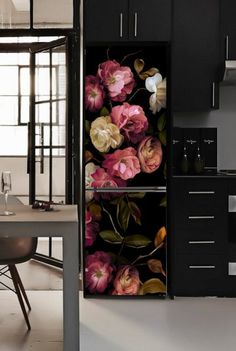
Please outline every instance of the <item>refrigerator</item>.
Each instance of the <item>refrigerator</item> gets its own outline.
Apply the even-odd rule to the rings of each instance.
[[[83,119],[80,125],[83,156],[81,164],[82,214],[83,218],[81,227],[83,232],[82,248],[83,262],[83,288],[85,297],[163,297],[167,291],[167,209],[168,133],[169,117],[168,102],[169,46],[165,43],[145,43],[145,45],[87,46],[85,50],[84,62],[83,101]]]

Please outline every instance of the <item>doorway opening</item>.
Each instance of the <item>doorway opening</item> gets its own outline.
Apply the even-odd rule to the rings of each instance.
[[[18,37],[8,38],[0,37],[0,134],[0,162],[2,170],[6,169],[12,172],[12,194],[18,197],[26,204],[32,204],[35,200],[59,203],[72,203],[73,182],[72,137],[72,122],[73,116],[68,112],[72,109],[68,102],[73,103],[69,97],[68,87],[70,87],[69,52],[67,37]],[[46,263],[62,267],[62,253],[56,239],[48,238],[40,252],[40,246],[35,258]]]

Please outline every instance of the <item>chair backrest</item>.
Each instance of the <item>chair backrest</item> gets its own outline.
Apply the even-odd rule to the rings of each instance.
[[[14,238],[6,238],[0,237],[0,265],[9,264],[15,264],[24,262],[32,258],[36,251],[37,247],[37,238],[26,237]],[[18,206],[24,206],[23,204],[17,197],[10,195],[8,199],[9,206],[13,205]],[[0,198],[1,205],[4,201],[4,197],[1,193]],[[5,233],[0,233],[1,235]]]

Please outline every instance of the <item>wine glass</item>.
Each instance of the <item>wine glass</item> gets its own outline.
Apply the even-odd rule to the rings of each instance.
[[[4,215],[6,216],[13,215],[14,213],[10,211],[8,211],[7,203],[8,201],[8,194],[12,187],[11,182],[11,172],[9,171],[3,171],[1,177],[1,191],[4,195],[5,209],[4,211],[0,213],[0,215]]]

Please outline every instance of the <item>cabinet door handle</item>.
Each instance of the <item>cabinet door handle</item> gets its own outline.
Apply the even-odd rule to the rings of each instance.
[[[215,82],[213,82],[212,85],[212,106],[214,109],[215,105]]]
[[[134,37],[136,38],[137,37],[138,25],[138,14],[136,11],[134,14]]]
[[[206,241],[195,240],[197,241],[189,241],[187,242],[191,245],[194,244],[192,245],[197,244],[201,244],[199,245],[204,244],[215,244],[215,241],[210,241],[204,240]]]
[[[189,265],[189,269],[214,269],[216,268],[215,265]]]
[[[227,35],[225,39],[225,59],[228,60],[229,58],[229,36]]]
[[[189,191],[188,194],[191,195],[196,195],[194,194],[198,195],[213,194],[215,194],[215,191]]]
[[[192,220],[207,219],[213,219],[216,217],[214,216],[188,216],[188,219]]]
[[[123,38],[123,13],[120,13],[119,19],[120,29],[119,27],[119,32],[120,38]]]

